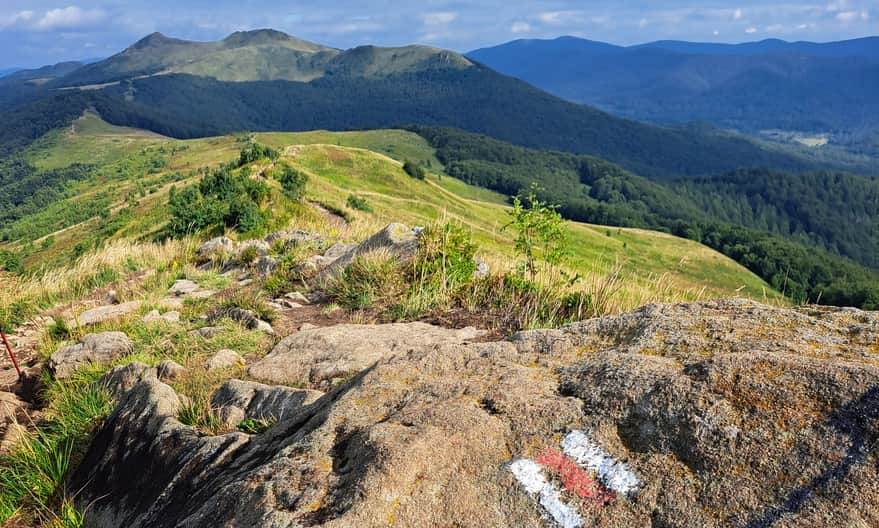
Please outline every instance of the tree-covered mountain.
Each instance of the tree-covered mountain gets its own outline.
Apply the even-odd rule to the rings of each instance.
[[[370,129],[405,124],[449,126],[485,134],[523,146],[553,149],[602,157],[643,175],[658,178],[709,174],[751,165],[793,171],[832,167],[783,151],[763,147],[749,139],[709,127],[661,127],[619,118],[593,108],[567,102],[523,82],[503,75],[452,52],[425,47],[381,48],[366,46],[343,51],[317,46],[271,30],[235,34],[216,43],[191,43],[153,34],[119,54],[56,79],[28,100],[65,97],[76,91],[113,124],[135,126],[177,137],[194,137],[244,130]],[[263,61],[286,69],[284,75],[301,74],[307,64],[312,80],[264,79],[270,73]],[[307,61],[281,62],[271,54],[284,52],[288,57],[312,57]],[[235,70],[234,81],[217,78],[210,72]],[[236,68],[227,69],[233,57]],[[88,83],[88,90],[74,87]],[[10,107],[22,109],[20,101]],[[34,120],[48,119],[41,113]]]
[[[717,191],[709,179],[666,183],[652,182],[605,161],[591,157],[521,148],[494,139],[447,128],[416,127],[412,128],[437,149],[437,158],[445,164],[448,173],[462,180],[512,196],[527,190],[533,181],[541,185],[540,198],[559,205],[559,211],[567,218],[596,224],[658,229],[696,240],[731,257],[786,294],[799,301],[816,300],[832,304],[879,307],[879,271],[862,266],[845,256],[852,257],[869,266],[875,262],[877,193],[877,180],[838,174],[781,174],[762,171],[742,171],[718,177]],[[761,215],[743,212],[752,207],[760,211],[760,195],[765,192],[768,202],[779,202],[770,208],[775,225],[761,224]],[[807,189],[813,178],[820,189]],[[736,216],[736,201],[742,211]]]
[[[723,221],[774,233],[826,249],[831,252],[847,256],[868,266],[879,269],[879,179],[854,175],[828,172],[793,174],[764,170],[741,170],[712,177],[682,180],[672,184],[677,194],[694,202],[710,217]]]
[[[879,37],[823,44],[772,40],[734,45],[664,41],[629,47],[615,46],[569,37],[552,40],[519,40],[469,53],[468,57],[504,73],[524,80],[566,99],[596,106],[618,115],[661,123],[673,123],[702,120],[748,132],[772,129],[825,133],[841,143],[869,136],[879,130]]]

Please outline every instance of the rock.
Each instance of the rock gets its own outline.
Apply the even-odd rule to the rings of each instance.
[[[408,262],[413,258],[418,246],[418,236],[413,230],[403,224],[392,223],[356,246],[344,252],[323,268],[319,280],[326,280],[334,273],[350,264],[356,256],[380,250],[395,256],[402,262]],[[329,250],[325,256],[330,257]]]
[[[14,394],[7,392],[0,392],[0,454],[5,454],[17,443],[21,440],[26,437],[26,426],[30,421],[30,415],[31,409],[29,404]]]
[[[339,242],[333,245],[324,253],[323,257],[331,260],[335,260],[344,255],[355,249],[358,246],[355,244],[348,244]]]
[[[126,316],[140,309],[142,304],[141,301],[131,301],[125,303],[103,306],[84,311],[77,317],[67,322],[67,325],[71,327],[84,326],[89,326],[121,318]]]
[[[261,256],[257,261],[254,267],[256,271],[260,276],[265,278],[273,273],[277,268],[279,264],[279,260],[273,257],[265,256]]]
[[[213,297],[217,293],[212,290],[199,290],[188,294],[188,297],[192,299],[207,299]]]
[[[199,291],[200,287],[196,282],[186,279],[182,279],[176,281],[169,289],[170,293],[176,296],[182,296],[191,295]]]
[[[240,355],[233,350],[227,349],[222,349],[216,353],[206,361],[205,366],[209,371],[225,369],[243,365],[244,362]]]
[[[257,324],[255,329],[270,335],[274,335],[274,330],[270,323],[261,320],[257,320]]]
[[[253,311],[243,309],[235,307],[221,312],[214,316],[215,320],[225,317],[237,322],[249,330],[260,330],[270,334],[274,332],[270,324],[259,319]]]
[[[302,330],[283,339],[269,355],[253,364],[247,372],[254,378],[278,384],[320,387],[322,382],[328,382],[335,378],[347,378],[380,361],[398,354],[434,349],[443,344],[460,343],[483,334],[483,332],[472,328],[460,330],[450,330],[422,323],[406,323],[406,324],[360,325],[347,324]]]
[[[307,330],[319,328],[318,326],[310,323],[303,323],[303,324],[299,326],[298,331],[302,331]]]
[[[208,327],[202,327],[192,332],[206,339],[211,339],[223,332],[223,329],[219,327],[210,326]]]
[[[162,314],[157,310],[153,310],[145,315],[141,321],[147,324],[158,323],[158,322],[170,324],[176,324],[180,322],[180,313],[176,311],[170,311]]]
[[[129,391],[137,384],[147,379],[157,379],[157,369],[140,362],[133,362],[126,365],[122,365],[115,367],[103,375],[98,382],[99,386],[107,389],[114,398],[118,398],[123,394]]]
[[[300,304],[286,299],[282,299],[277,303],[281,308],[279,309],[298,309],[304,306]]]
[[[474,273],[474,277],[485,277],[490,275],[490,268],[488,264],[483,260],[478,258],[474,258],[474,262],[476,263],[476,269]]]
[[[174,380],[178,378],[187,371],[184,367],[175,361],[169,360],[164,360],[157,367],[157,377],[162,381]]]
[[[284,298],[290,301],[301,305],[305,305],[310,304],[309,299],[299,292],[291,292],[286,294],[285,294]]]
[[[351,332],[339,336],[327,364],[352,365],[340,371],[357,373],[312,403],[293,408],[261,435],[204,436],[178,422],[179,400],[170,388],[154,379],[143,380],[126,393],[99,431],[69,482],[88,527],[147,528],[235,526],[437,526],[453,522],[466,527],[550,527],[562,515],[566,526],[715,528],[748,527],[875,526],[879,497],[879,467],[875,445],[879,432],[879,314],[847,310],[773,308],[743,300],[648,306],[629,313],[572,324],[561,329],[523,332],[502,343],[464,343],[454,338],[421,347],[414,328],[389,333],[403,340],[373,359]],[[306,379],[324,367],[316,352],[301,347],[308,358],[284,357],[297,365],[289,373]],[[249,392],[272,388],[228,387],[230,407],[250,412]],[[363,338],[378,340],[386,328],[374,327]],[[312,329],[314,347],[325,346]],[[615,491],[596,499],[594,492]]]
[[[62,348],[51,355],[48,364],[50,370],[57,379],[67,378],[82,366],[92,362],[104,364],[118,357],[130,354],[134,351],[134,343],[123,332],[105,332],[85,336],[79,343]]]
[[[318,235],[298,230],[294,230],[292,231],[280,231],[267,235],[264,239],[266,243],[272,245],[279,241],[283,242],[287,250],[299,245],[307,243],[319,243],[323,239]]]
[[[235,243],[230,239],[226,237],[217,237],[206,242],[196,251],[196,255],[202,259],[216,261],[225,261],[234,253],[235,247]]]
[[[119,302],[118,295],[116,290],[109,290],[105,295],[105,300],[107,304],[118,304]]]
[[[315,401],[324,394],[317,391],[265,385],[253,382],[242,381],[233,379],[228,381],[219,389],[214,394],[211,401],[212,408],[219,409],[221,418],[226,426],[235,427],[245,419],[279,421],[296,414],[302,407]]]

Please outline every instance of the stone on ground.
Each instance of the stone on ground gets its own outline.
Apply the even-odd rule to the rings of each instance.
[[[206,361],[205,366],[208,371],[226,369],[238,366],[243,365],[243,360],[238,353],[230,349],[223,349],[217,352]]]
[[[67,378],[80,368],[90,363],[104,364],[116,358],[130,354],[134,351],[134,343],[127,335],[121,332],[105,332],[86,336],[77,344],[64,347],[52,354],[48,362],[48,367],[57,379]]]
[[[67,322],[67,325],[71,327],[82,326],[89,326],[121,318],[133,313],[140,309],[142,304],[141,301],[130,301],[125,303],[102,306],[84,311],[75,318]]]
[[[185,367],[174,361],[170,360],[164,360],[157,367],[157,377],[163,381],[169,381],[177,379],[186,371]]]

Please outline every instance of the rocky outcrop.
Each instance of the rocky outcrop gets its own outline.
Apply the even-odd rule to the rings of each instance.
[[[471,328],[452,330],[421,323],[403,324],[361,325],[345,324],[296,332],[279,342],[268,356],[253,364],[247,372],[253,377],[267,382],[286,385],[320,387],[334,380],[342,380],[348,378],[381,360],[400,354],[437,349],[442,346],[464,342],[482,335],[484,332]]]
[[[272,427],[260,435],[201,436],[176,420],[180,400],[171,388],[150,377],[135,383],[99,432],[70,484],[92,527],[333,526],[559,526],[748,527],[879,526],[879,314],[851,310],[779,309],[744,301],[718,302],[650,306],[627,314],[587,321],[556,330],[524,332],[500,343],[464,343],[458,338],[423,346],[428,331],[419,325],[397,332],[340,332],[322,353],[293,339],[273,354],[295,364],[289,379],[311,383],[312,376],[338,365],[353,376],[318,398],[290,403]],[[235,408],[249,412],[256,392],[293,391],[245,384],[227,388]],[[324,336],[299,337],[319,349]],[[263,417],[275,404],[259,406]]]
[[[211,401],[212,407],[219,410],[221,418],[226,426],[235,427],[245,419],[279,421],[297,412],[304,406],[317,400],[323,393],[317,391],[265,385],[258,383],[242,381],[233,379],[225,383],[213,396]]]
[[[48,362],[48,367],[57,379],[61,379],[69,377],[77,370],[86,364],[93,363],[105,364],[118,357],[130,354],[134,351],[134,343],[127,335],[121,332],[104,332],[85,336],[78,344],[61,348],[52,354]]]
[[[413,259],[418,246],[418,234],[412,229],[402,224],[392,223],[362,242],[354,246],[338,245],[333,247],[318,259],[312,261],[313,265],[320,269],[319,281],[324,281],[328,279],[335,273],[349,265],[357,256],[379,251],[395,256],[402,262],[407,262]]]

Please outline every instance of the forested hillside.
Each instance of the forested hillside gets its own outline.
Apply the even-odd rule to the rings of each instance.
[[[867,255],[875,235],[864,235],[871,222],[861,215],[875,208],[874,181],[852,177],[864,185],[859,190],[865,193],[849,212],[829,210],[844,206],[831,200],[822,205],[814,203],[817,197],[848,192],[847,176],[828,177],[826,190],[822,192],[811,191],[787,198],[792,216],[797,209],[793,204],[799,199],[802,205],[812,203],[816,209],[813,222],[823,215],[849,218],[860,217],[862,224],[835,223],[804,239],[797,231],[771,230],[750,219],[704,213],[700,206],[713,199],[722,204],[734,203],[736,186],[731,184],[722,196],[715,197],[706,179],[693,184],[675,183],[668,186],[647,180],[602,160],[556,152],[537,151],[514,146],[494,139],[446,128],[416,127],[415,131],[427,139],[437,150],[437,157],[445,164],[449,173],[469,183],[489,188],[510,196],[520,193],[534,180],[543,187],[541,198],[560,204],[559,211],[569,218],[585,222],[665,230],[703,243],[735,259],[781,291],[800,301],[820,301],[832,304],[879,307],[879,273],[822,248],[830,237],[839,235],[839,248],[860,237],[863,245],[857,247],[857,255]],[[764,186],[777,185],[777,193],[794,192],[810,181],[807,176],[787,175],[776,184],[769,178],[763,181]],[[825,241],[819,246],[812,242],[823,237]]]
[[[741,170],[712,177],[680,180],[672,184],[675,190],[698,205],[710,217],[720,220],[778,234],[846,256],[874,268],[879,268],[879,179],[855,175],[825,172],[793,174],[764,170]]]

